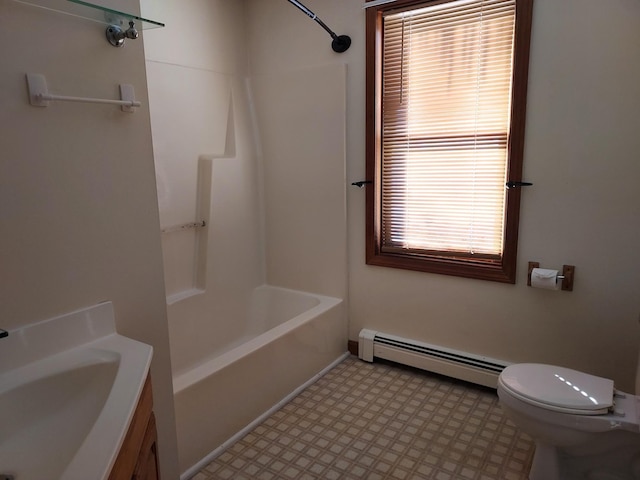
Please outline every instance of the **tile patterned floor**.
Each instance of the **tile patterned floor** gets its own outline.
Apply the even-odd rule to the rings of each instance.
[[[534,449],[532,440],[520,432],[502,415],[495,391],[482,388],[424,372],[384,363],[364,363],[352,355],[233,445],[196,475],[192,480],[245,479],[285,480],[337,479],[396,480],[526,480]]]

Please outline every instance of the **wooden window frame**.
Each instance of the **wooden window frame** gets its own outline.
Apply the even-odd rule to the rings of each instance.
[[[368,8],[366,12],[366,178],[372,182],[366,190],[366,264],[412,270],[515,284],[520,202],[521,193],[520,188],[509,188],[506,195],[503,253],[499,259],[465,258],[443,255],[381,251],[381,140],[382,122],[381,118],[382,48],[382,16],[386,11],[446,3],[454,0],[397,0],[397,1]],[[524,147],[527,89],[533,0],[516,0],[513,77],[512,83],[511,122],[508,141],[507,182],[517,182],[522,180],[522,163]]]

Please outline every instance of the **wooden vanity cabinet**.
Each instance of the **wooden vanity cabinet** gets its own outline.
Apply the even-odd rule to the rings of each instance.
[[[149,422],[143,441],[138,459],[132,478],[136,480],[159,480],[157,449],[157,432],[156,428],[155,417],[152,412]]]
[[[135,412],[122,446],[108,480],[160,480],[157,452],[157,435],[155,418],[152,409],[153,405],[151,381],[148,375]]]

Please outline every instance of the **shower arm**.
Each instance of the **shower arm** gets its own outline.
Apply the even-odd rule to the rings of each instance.
[[[338,35],[334,32],[314,13],[297,0],[287,0],[294,5],[313,20],[317,22],[326,32],[328,32],[332,39],[332,48],[336,53],[341,53],[347,50],[351,44],[351,38],[346,35]]]

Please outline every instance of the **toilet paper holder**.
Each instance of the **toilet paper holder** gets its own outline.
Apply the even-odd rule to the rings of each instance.
[[[561,290],[566,291],[573,291],[574,274],[575,270],[575,266],[571,265],[563,265],[562,274],[557,276],[557,278],[562,280]],[[531,287],[531,275],[534,268],[540,268],[539,262],[528,262],[528,268],[527,285]]]

